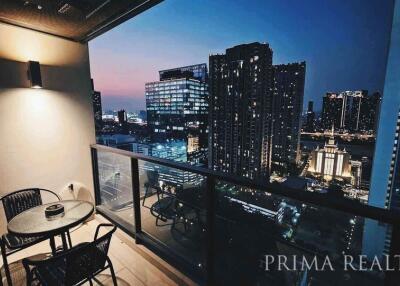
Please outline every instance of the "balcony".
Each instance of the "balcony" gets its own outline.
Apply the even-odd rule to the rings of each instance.
[[[119,230],[118,230],[112,239],[109,254],[114,266],[117,277],[118,285],[124,286],[131,285],[139,286],[152,285],[197,285],[178,271],[159,258],[153,253],[144,247],[135,244],[131,237]],[[13,283],[14,286],[22,286],[26,285],[25,276],[25,271],[20,261],[22,258],[35,256],[40,257],[49,252],[49,247],[47,242],[42,242],[28,249],[22,251],[15,255],[15,261],[9,265],[12,271]],[[108,221],[100,215],[96,215],[95,219],[88,222],[75,229],[71,233],[72,241],[76,244],[83,242],[92,237],[97,225]],[[102,283],[94,285],[112,285],[110,271],[106,271],[98,276],[98,281]]]
[[[192,166],[102,146],[96,145],[92,106],[88,41],[162,1],[157,0],[141,1],[112,1],[112,7],[83,7],[81,12],[67,5],[50,13],[35,1],[6,1],[0,6],[0,135],[0,196],[14,190],[35,186],[54,190],[66,199],[70,198],[94,201],[97,213],[96,218],[71,233],[73,242],[84,241],[91,237],[96,224],[108,220],[120,227],[111,245],[110,256],[116,267],[119,285],[234,285],[243,286],[270,285],[305,286],[356,285],[399,286],[400,273],[389,269],[399,269],[400,239],[400,215],[396,212],[365,205],[333,196],[294,190],[275,184],[261,184],[253,181]],[[30,60],[40,62],[42,89],[36,89],[26,74]],[[386,260],[381,249],[374,249],[375,241],[380,235],[364,235],[370,228],[384,233]],[[18,258],[49,251],[43,243],[19,253]],[[56,21],[66,10],[71,9],[73,21]],[[375,255],[389,270],[370,269],[374,263]],[[311,264],[315,256],[318,262],[309,270],[302,259]],[[110,282],[107,272],[100,280],[106,285]],[[347,271],[345,257],[354,257]],[[18,276],[20,268],[15,264],[14,274]],[[5,220],[1,219],[0,224],[4,229]],[[325,265],[327,256],[331,264]],[[393,43],[399,43],[398,36]]]
[[[209,285],[302,285],[311,281],[316,285],[334,285],[331,281],[345,285],[390,285],[397,273],[388,271],[344,271],[344,255],[359,257],[367,253],[362,237],[369,224],[376,224],[388,230],[391,254],[396,253],[398,216],[391,212],[344,199],[314,193],[283,189],[279,184],[261,185],[246,179],[234,177],[199,168],[98,145],[92,145],[92,153],[97,211],[119,226],[127,233],[135,237],[136,242],[149,248],[200,284]],[[308,257],[310,262],[315,254],[319,261],[319,268],[323,267],[324,259],[328,256],[334,271],[305,271],[296,257]],[[280,256],[290,257],[286,265],[292,269],[295,262],[297,270],[278,271],[279,262],[271,263],[265,256]],[[354,262],[355,269],[364,262]],[[371,265],[369,260],[365,265]]]

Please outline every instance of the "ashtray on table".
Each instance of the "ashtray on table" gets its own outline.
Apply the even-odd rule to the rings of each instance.
[[[45,214],[46,218],[50,218],[58,216],[64,214],[64,206],[61,204],[55,204],[48,206],[45,210]]]

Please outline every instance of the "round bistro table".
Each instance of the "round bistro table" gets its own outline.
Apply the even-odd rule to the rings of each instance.
[[[64,250],[68,249],[65,233],[71,228],[76,226],[88,219],[93,214],[94,210],[93,204],[85,201],[75,200],[67,200],[41,205],[27,210],[14,217],[7,225],[8,232],[17,236],[28,237],[42,236],[49,237],[54,255],[55,249],[55,245],[54,236],[61,235],[63,247]],[[45,217],[45,210],[48,206],[61,203],[64,207],[64,213],[50,218]]]

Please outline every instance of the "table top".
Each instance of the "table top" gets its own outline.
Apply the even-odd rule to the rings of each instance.
[[[94,207],[93,204],[85,201],[75,200],[66,200],[42,205],[27,210],[14,217],[8,224],[7,227],[9,233],[21,236],[31,236],[50,235],[59,234],[81,223],[91,216],[94,211]],[[65,214],[50,218],[45,217],[45,208],[55,204],[62,204],[64,207],[64,213]]]

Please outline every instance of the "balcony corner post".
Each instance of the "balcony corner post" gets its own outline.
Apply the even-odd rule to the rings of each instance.
[[[98,162],[98,155],[97,150],[95,147],[91,147],[91,153],[92,167],[93,181],[94,191],[95,205],[97,206],[101,204],[100,187],[99,175]]]
[[[211,286],[215,286],[215,269],[214,265],[215,259],[215,228],[216,206],[215,179],[213,176],[207,176],[206,187],[206,197],[207,219],[207,232],[206,237],[207,239],[206,244],[207,242],[206,263],[206,285]]]
[[[135,229],[135,240],[137,244],[141,244],[140,237],[142,232],[141,221],[141,216],[140,195],[140,189],[139,174],[138,159],[134,158],[131,158],[131,171],[133,198],[134,209]]]

